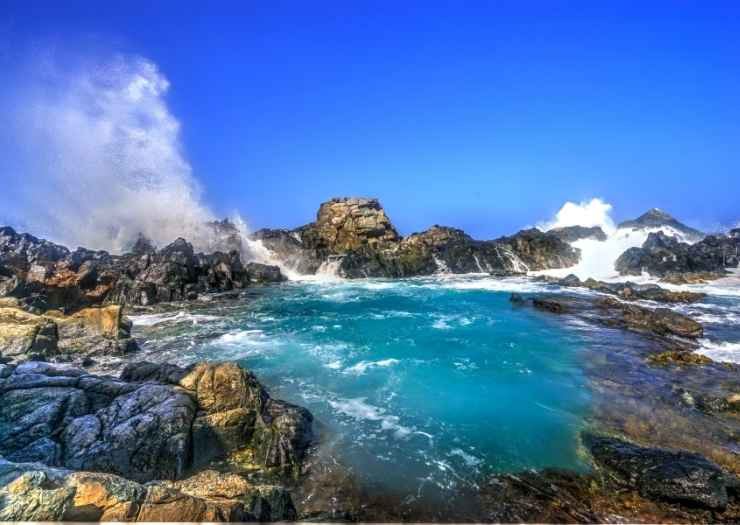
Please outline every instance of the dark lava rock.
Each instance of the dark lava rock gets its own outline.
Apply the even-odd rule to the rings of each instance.
[[[604,241],[608,238],[600,226],[591,227],[575,226],[570,226],[566,227],[554,228],[547,232],[556,236],[562,240],[569,243],[584,239],[588,239],[600,241]]]
[[[563,313],[567,311],[567,307],[562,303],[556,300],[541,298],[536,298],[532,300],[533,306],[540,310],[544,310],[553,313]]]
[[[665,303],[693,303],[705,298],[706,294],[697,292],[673,291],[662,288],[658,285],[650,284],[639,285],[628,281],[621,283],[610,283],[589,278],[585,281],[581,281],[577,276],[571,274],[562,279],[547,279],[547,282],[564,287],[581,287],[608,294],[617,296],[625,300],[647,300]]]
[[[683,451],[678,451],[641,447],[616,438],[584,434],[583,439],[584,443],[589,449],[597,465],[629,486],[637,489],[643,496],[654,499],[714,509],[724,509],[730,500],[735,497],[740,486],[738,479],[700,455]]]
[[[703,336],[703,327],[699,323],[684,315],[666,308],[651,309],[633,304],[627,304],[611,298],[604,298],[596,302],[596,306],[603,310],[607,317],[605,322],[611,326],[622,327],[642,331],[648,331],[660,335],[674,335],[689,338],[697,338]]]
[[[268,265],[252,262],[244,266],[250,282],[259,283],[278,283],[287,280],[278,266]]]
[[[621,275],[640,275],[644,270],[652,275],[669,277],[684,274],[723,274],[726,267],[738,267],[740,239],[725,235],[711,235],[692,245],[678,241],[673,237],[658,232],[649,234],[647,239],[640,248],[631,248],[625,251],[616,261],[615,268]]]
[[[657,208],[653,208],[636,219],[625,221],[619,224],[617,228],[625,228],[640,229],[664,227],[669,227],[684,235],[690,242],[697,242],[704,238],[705,234],[678,221],[669,214]]]
[[[61,309],[68,314],[86,307],[108,303],[132,305],[150,305],[160,302],[177,301],[195,298],[201,293],[221,292],[244,288],[250,281],[250,274],[241,262],[239,251],[203,253],[196,254],[191,244],[180,238],[157,252],[149,240],[140,236],[128,254],[114,256],[102,251],[93,251],[82,248],[70,252],[65,248],[25,234],[18,234],[9,228],[1,228],[0,237],[0,294],[18,298],[23,308],[38,313],[51,309]],[[210,225],[214,228],[214,245],[236,245],[242,242],[228,236],[239,235],[232,223],[218,222]],[[277,282],[279,273],[275,269],[252,267],[255,280]]]

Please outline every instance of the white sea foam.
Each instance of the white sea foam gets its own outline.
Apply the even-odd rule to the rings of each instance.
[[[357,398],[329,400],[329,405],[338,412],[359,421],[366,420],[366,421],[379,422],[381,430],[391,431],[394,436],[399,439],[406,438],[414,432],[414,429],[401,425],[399,416],[388,414],[384,409],[371,405],[366,402],[366,397]]]
[[[613,206],[596,197],[590,201],[578,203],[566,202],[552,221],[537,226],[544,231],[567,226],[601,227],[608,238],[604,241],[589,239],[581,239],[570,244],[581,251],[579,264],[568,268],[531,272],[535,274],[563,277],[572,273],[582,279],[591,278],[603,280],[621,279],[614,267],[617,258],[629,248],[642,246],[650,233],[660,232],[675,237],[682,242],[690,241],[682,233],[668,226],[652,228],[617,228],[610,215]]]
[[[210,315],[197,314],[181,311],[176,313],[149,314],[135,315],[128,316],[135,326],[153,326],[168,323],[179,323],[186,322],[195,325],[207,322],[217,321],[221,317]]]
[[[362,361],[352,366],[345,369],[344,372],[348,374],[358,375],[362,375],[368,370],[374,368],[385,368],[397,365],[400,361],[396,359],[390,358],[388,359],[373,361]]]
[[[706,356],[716,361],[735,363],[740,363],[740,342],[714,342],[707,339],[701,339],[700,342],[701,346],[696,352]]]
[[[480,465],[482,462],[482,460],[473,455],[466,452],[459,448],[454,448],[456,449],[451,450],[449,456],[457,456],[463,459],[463,460],[467,466],[474,467]]]

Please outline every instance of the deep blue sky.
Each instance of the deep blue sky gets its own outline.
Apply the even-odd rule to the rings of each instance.
[[[736,223],[740,218],[740,8],[738,2],[428,2],[233,2],[194,2],[41,2],[4,0],[0,6],[0,64],[10,79],[29,48],[52,45],[72,53],[135,53],[153,60],[172,84],[167,101],[182,124],[185,152],[203,186],[207,203],[223,215],[238,209],[253,226],[295,226],[311,220],[319,203],[335,195],[377,195],[404,234],[438,223],[461,227],[480,238],[494,237],[551,217],[565,201],[601,197],[615,206],[615,219],[630,218],[655,205],[699,226]]]

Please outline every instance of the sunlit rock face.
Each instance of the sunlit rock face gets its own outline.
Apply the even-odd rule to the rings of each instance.
[[[322,204],[319,209],[316,222],[301,228],[301,238],[306,246],[320,253],[333,254],[341,254],[367,246],[377,249],[387,247],[401,239],[399,235],[377,199],[369,198],[336,198]]]

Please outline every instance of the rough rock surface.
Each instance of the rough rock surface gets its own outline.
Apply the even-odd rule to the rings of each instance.
[[[652,275],[675,279],[677,275],[683,274],[708,276],[712,274],[720,275],[729,267],[737,267],[739,259],[740,239],[727,235],[711,235],[694,244],[681,243],[674,237],[659,232],[651,233],[640,248],[629,248],[616,261],[615,268],[621,275],[641,275],[644,270]]]
[[[698,454],[639,446],[613,437],[599,436],[586,433],[581,436],[585,446],[599,472],[593,474],[549,469],[491,476],[482,484],[479,490],[481,515],[477,520],[510,523],[575,523],[736,522],[740,515],[737,478]]]
[[[649,308],[630,303],[624,302],[612,297],[588,298],[579,298],[563,296],[542,296],[532,298],[531,303],[535,308],[552,313],[577,315],[585,320],[598,323],[605,326],[653,334],[660,336],[676,336],[690,340],[703,336],[703,326],[687,316],[666,308]],[[511,303],[518,305],[527,305],[527,300],[517,294],[512,294]]]
[[[584,440],[596,463],[628,486],[636,488],[640,494],[651,499],[662,500],[713,509],[725,509],[731,499],[735,498],[740,487],[740,481],[700,455],[683,451],[674,451],[655,448],[642,447],[616,438],[586,434]]]
[[[312,438],[311,415],[305,410],[271,398],[251,373],[233,364],[197,364],[185,369],[170,365],[134,364],[126,368],[120,380],[90,375],[73,367],[37,362],[29,362],[15,367],[4,365],[0,373],[0,454],[14,462],[40,461],[50,466],[111,473],[141,482],[159,479],[179,480],[186,472],[237,452],[250,455],[252,465],[282,474],[295,474]]]
[[[296,515],[289,493],[281,486],[254,484],[235,474],[225,474],[207,470],[180,481],[159,481],[143,484],[116,475],[94,472],[77,472],[62,468],[54,468],[38,463],[11,462],[0,457],[0,521],[133,521],[150,522],[277,521],[294,520]]]

